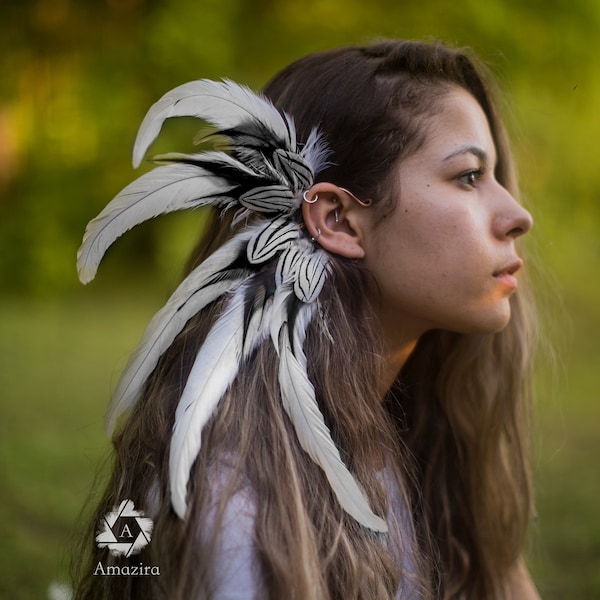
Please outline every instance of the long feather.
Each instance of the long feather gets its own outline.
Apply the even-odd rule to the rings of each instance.
[[[221,131],[238,128],[245,123],[261,124],[267,126],[282,147],[295,149],[296,142],[294,130],[289,119],[281,115],[270,101],[245,87],[228,80],[218,82],[207,80],[198,80],[181,85],[166,94],[150,108],[141,125],[134,145],[133,158],[134,167],[138,167],[148,148],[158,135],[165,120],[172,117],[189,116],[200,118],[210,123]]]
[[[274,288],[274,276],[273,272],[256,274],[248,283],[245,302],[244,336],[243,347],[243,352],[244,358],[247,358],[250,354],[269,334],[270,318]]]
[[[138,224],[162,214],[206,205],[210,203],[225,208],[235,201],[227,194],[237,186],[233,183],[227,183],[222,179],[199,167],[185,164],[173,164],[158,167],[139,178],[123,189],[87,227],[82,244],[78,252],[78,266],[79,276],[82,283],[87,283],[94,278],[99,264],[107,249],[118,237]]]
[[[356,481],[343,462],[316,401],[314,389],[307,375],[307,360],[302,348],[306,330],[315,309],[314,304],[303,304],[295,320],[293,331],[293,340],[290,340],[289,324],[284,322],[279,333],[279,355],[280,359],[279,380],[282,392],[283,405],[293,424],[301,446],[323,470],[342,508],[364,526],[378,532],[388,532],[387,524],[383,519],[373,513],[364,495]]]
[[[201,433],[223,395],[236,377],[241,362],[267,336],[271,301],[252,300],[255,292],[247,281],[235,291],[225,311],[212,328],[197,356],[177,408],[170,449],[169,470],[172,506],[179,517],[184,519],[187,508],[187,488],[190,470],[201,448]],[[244,313],[248,304],[252,304],[254,310],[249,317]],[[248,327],[244,328],[244,320],[248,319]]]
[[[226,271],[244,253],[247,242],[256,228],[250,228],[234,237],[215,252],[185,278],[162,309],[151,320],[139,344],[130,357],[113,395],[113,399],[105,419],[105,427],[107,434],[111,436],[119,416],[137,402],[146,381],[156,366],[160,358],[183,328],[189,319],[214,300],[238,285],[248,273],[237,270],[230,272]]]
[[[234,157],[224,152],[214,150],[191,154],[185,153],[172,152],[155,155],[152,159],[152,163],[185,163],[206,169],[210,173],[220,177],[229,182],[232,180],[243,188],[251,188],[255,186],[273,181],[277,178],[265,179],[262,172],[258,172]]]
[[[172,505],[178,516],[183,519],[187,509],[187,488],[190,470],[201,448],[201,431],[212,415],[219,401],[236,376],[242,356],[243,338],[244,298],[245,285],[236,290],[226,310],[210,331],[196,358],[177,408],[170,447],[169,472]]]

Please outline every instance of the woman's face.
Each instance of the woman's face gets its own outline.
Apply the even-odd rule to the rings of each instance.
[[[392,343],[414,339],[429,329],[442,329],[465,333],[497,332],[508,323],[510,316],[509,298],[517,289],[517,281],[514,275],[521,265],[515,245],[516,239],[531,228],[532,218],[495,179],[496,150],[485,114],[475,99],[461,88],[453,88],[446,97],[441,111],[429,119],[427,140],[418,152],[402,162],[395,174],[399,197],[393,213],[382,222],[368,224],[364,237],[365,263],[376,279],[381,296],[380,312],[384,330]]]

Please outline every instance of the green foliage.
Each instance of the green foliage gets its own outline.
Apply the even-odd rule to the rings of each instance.
[[[281,66],[310,51],[350,43],[360,43],[380,36],[438,38],[474,48],[491,66],[512,98],[513,126],[525,193],[533,199],[533,211],[545,214],[544,240],[555,240],[544,247],[544,256],[562,261],[571,241],[586,239],[588,258],[598,257],[599,208],[595,201],[600,184],[600,171],[589,167],[600,131],[597,107],[600,88],[597,63],[589,59],[597,42],[600,10],[595,2],[487,1],[429,2],[425,11],[421,2],[315,0],[299,3],[292,0],[173,0],[162,2],[143,0],[75,2],[71,0],[31,0],[27,2],[4,2],[1,7],[0,65],[6,75],[0,83],[0,276],[5,288],[52,296],[77,286],[72,259],[85,223],[122,187],[133,179],[129,155],[136,130],[147,107],[169,88],[193,78],[229,76],[258,88]],[[171,241],[159,241],[161,229],[145,225],[135,242],[119,249],[121,263],[129,272],[140,259],[151,268],[164,263],[156,253]],[[192,137],[194,129],[190,125],[180,139]],[[166,135],[165,148],[176,138]]]

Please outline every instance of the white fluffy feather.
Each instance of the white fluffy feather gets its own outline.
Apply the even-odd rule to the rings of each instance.
[[[130,357],[113,395],[113,399],[105,419],[105,427],[107,434],[111,436],[119,416],[136,403],[146,381],[156,366],[160,358],[183,328],[188,320],[211,302],[240,284],[241,280],[226,280],[204,287],[214,274],[227,268],[236,258],[244,248],[253,230],[249,229],[237,235],[209,257],[185,278],[172,295],[165,306],[155,315],[149,324],[139,344]]]
[[[220,82],[208,80],[199,80],[186,83],[168,92],[150,108],[141,125],[134,145],[133,158],[134,168],[140,164],[148,148],[158,135],[165,120],[172,117],[191,116],[205,120],[220,130],[235,128],[241,124],[250,120],[257,121],[270,127],[275,135],[283,141],[284,146],[293,149],[296,144],[294,129],[288,118],[284,118],[268,99],[254,93],[248,88],[227,80]]]
[[[318,128],[314,128],[311,132],[308,139],[301,152],[301,155],[313,171],[313,176],[323,170],[330,164],[327,159],[331,152],[328,148]],[[299,198],[299,202],[301,202],[301,195]]]
[[[87,283],[94,278],[99,264],[107,249],[118,237],[138,224],[162,214],[207,205],[210,200],[220,196],[235,187],[197,166],[185,164],[163,165],[142,176],[123,189],[104,209],[101,213],[88,224],[78,255],[78,270],[81,283]]]

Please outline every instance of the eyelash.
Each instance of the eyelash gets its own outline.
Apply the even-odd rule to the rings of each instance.
[[[458,178],[459,181],[470,188],[477,188],[477,182],[482,178],[485,173],[485,168],[481,167],[477,169],[472,169],[460,175]]]

